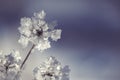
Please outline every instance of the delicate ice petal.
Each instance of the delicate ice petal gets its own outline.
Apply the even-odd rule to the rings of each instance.
[[[61,38],[61,34],[62,30],[58,29],[57,30],[53,30],[51,34],[51,36],[52,40],[56,41]]]
[[[23,17],[25,18],[21,18],[21,26],[28,27],[26,28],[31,28],[32,24],[31,18],[29,18]]]
[[[50,44],[50,42],[46,40],[47,41],[42,41],[40,40],[36,47],[38,50],[42,51],[51,47]]]
[[[45,25],[45,21],[41,20],[38,20],[38,24],[39,28],[44,25]]]
[[[21,34],[23,34],[28,37],[31,35],[31,32],[29,28],[25,27],[19,27],[18,30],[19,30]]]
[[[49,28],[47,24],[46,23],[43,27],[42,25],[42,30],[45,31],[47,31]]]
[[[50,33],[48,32],[44,32],[43,35],[43,40],[48,40],[49,36],[50,38]]]
[[[28,45],[29,39],[24,36],[21,35],[19,40],[17,41],[25,47]]]
[[[16,51],[14,49],[11,55],[15,58],[16,63],[17,62],[21,61],[21,57],[19,51]]]
[[[21,57],[18,51],[13,51],[9,54],[5,55],[6,60],[10,62],[10,64],[17,63],[18,65],[21,60]]]
[[[40,19],[44,19],[46,15],[46,13],[42,10],[41,12],[35,13],[34,14],[35,17]]]
[[[35,45],[38,44],[39,40],[37,36],[32,36],[34,37],[30,37],[29,40],[29,41]]]

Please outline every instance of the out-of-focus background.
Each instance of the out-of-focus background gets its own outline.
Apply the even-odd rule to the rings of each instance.
[[[42,53],[38,52],[32,54],[27,62],[26,66],[26,70],[23,72],[23,76],[24,80],[32,80],[32,69],[40,63],[45,60],[45,58],[51,55],[56,57],[57,59],[63,63],[63,65],[67,64],[69,65],[71,69],[70,80],[119,80],[120,78],[120,1],[118,0],[0,0],[0,50],[2,50],[6,53],[10,52],[13,48],[14,49],[20,50],[21,54],[24,60],[26,54],[31,46],[25,49],[20,45],[16,42],[19,38],[19,33],[17,28],[20,26],[20,18],[23,17],[29,17],[33,16],[33,13],[36,12],[43,10],[47,13],[47,20],[50,22],[54,21],[54,20],[58,22],[58,27],[56,28],[60,28],[63,30],[62,34],[62,38],[58,42],[52,43],[52,48],[47,50],[41,54]]]

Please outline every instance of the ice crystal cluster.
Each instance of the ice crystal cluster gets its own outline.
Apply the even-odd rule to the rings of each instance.
[[[21,19],[21,26],[19,27],[19,31],[21,34],[20,38],[18,42],[20,43],[25,47],[27,46],[29,42],[30,42],[35,45],[35,49],[37,49],[41,51],[42,51],[51,47],[49,38],[50,38],[54,41],[56,41],[61,38],[61,29],[51,29],[47,22],[45,20],[46,13],[44,11],[40,11],[42,12],[34,13],[34,16],[31,18],[29,18],[25,17]]]
[[[20,68],[21,58],[18,51],[12,51],[12,52],[8,54],[3,54],[5,53],[0,52],[0,80],[13,80],[15,76],[20,76],[16,73],[20,71]],[[18,78],[17,80],[19,80]]]
[[[26,55],[25,59],[22,60],[20,55],[18,51],[13,50],[12,52],[8,54],[4,54],[3,52],[0,52],[0,80],[23,80],[21,75],[23,70],[23,67],[29,57],[29,56],[32,52],[32,50],[36,49],[40,51],[40,52],[45,50],[51,47],[50,43],[52,42],[50,41],[56,41],[61,38],[61,34],[62,30],[60,29],[54,29],[55,25],[53,24],[51,29],[51,25],[46,22],[45,19],[46,14],[44,11],[40,11],[42,12],[34,13],[34,16],[30,18],[26,17],[22,18],[21,17],[20,26],[18,29],[20,33],[20,39],[17,41],[25,47],[27,47],[30,42],[32,44],[32,48],[30,49]],[[59,61],[54,57],[53,57],[48,58],[48,59],[33,70],[34,79],[32,80],[69,80],[69,73],[70,71],[69,66],[65,66],[63,67]]]
[[[51,56],[51,57],[46,60],[46,61],[41,64],[40,65],[40,66],[35,68],[33,71],[34,76],[34,80],[69,80],[69,73],[70,71],[69,66],[66,66],[62,67],[61,63],[54,57]]]

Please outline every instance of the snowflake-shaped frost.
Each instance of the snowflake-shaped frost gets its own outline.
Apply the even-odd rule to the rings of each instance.
[[[34,16],[31,18],[29,18],[25,17],[21,19],[21,26],[18,28],[20,33],[21,33],[20,39],[17,41],[20,43],[25,47],[29,44],[29,42],[35,45],[35,49],[37,49],[41,51],[42,51],[51,47],[49,38],[50,38],[54,41],[56,41],[61,38],[61,29],[51,29],[48,24],[45,20],[46,13],[44,11],[40,11],[42,12],[34,13]]]

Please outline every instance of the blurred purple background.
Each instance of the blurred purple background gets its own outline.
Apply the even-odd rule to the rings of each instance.
[[[120,78],[120,1],[118,0],[0,0],[0,48],[4,50],[8,50],[14,48],[19,50],[21,46],[17,43],[17,41],[19,37],[19,33],[17,29],[20,25],[20,18],[23,17],[30,17],[34,14],[32,13],[43,10],[47,13],[47,20],[50,22],[55,20],[59,23],[57,28],[61,28],[63,31],[61,40],[57,42],[52,44],[52,48],[46,51],[45,55],[53,55],[52,52],[53,52],[55,56],[62,60],[64,64],[69,64],[71,68],[71,80],[119,80]],[[51,54],[48,53],[50,52]]]

